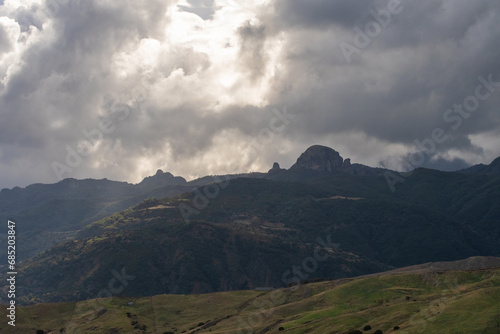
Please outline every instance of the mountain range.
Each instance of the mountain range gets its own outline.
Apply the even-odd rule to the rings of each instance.
[[[457,260],[473,256],[500,256],[500,158],[487,165],[478,165],[454,173],[419,168],[408,174],[351,163],[332,148],[316,145],[307,149],[290,169],[282,169],[276,162],[269,172],[206,177],[191,181],[160,171],[136,185],[106,180],[83,180],[67,179],[51,185],[35,184],[25,188],[3,189],[0,193],[0,219],[16,221],[18,246],[20,302],[31,303],[82,300],[97,297],[116,273],[135,278],[115,295],[148,296],[165,293],[198,293],[286,286],[298,282],[358,276],[428,262]],[[390,187],[390,179],[399,177],[397,187]],[[5,249],[6,239],[1,239],[0,249]]]

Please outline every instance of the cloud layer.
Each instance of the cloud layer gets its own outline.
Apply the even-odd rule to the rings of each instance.
[[[268,170],[274,160],[288,168],[309,145],[320,144],[332,147],[355,162],[404,170],[416,166],[408,165],[408,158],[420,150],[416,144],[432,140],[435,129],[441,129],[446,140],[438,142],[420,165],[451,170],[473,163],[488,163],[500,154],[498,139],[500,132],[500,87],[493,84],[500,79],[500,2],[493,0],[420,1],[266,0],[241,2],[228,0],[148,1],[144,0],[122,3],[87,0],[6,0],[0,9],[0,188],[39,182],[52,183],[62,177],[115,179],[136,182],[160,169],[189,178],[210,174]],[[482,99],[474,98],[482,79],[494,82],[478,91]],[[470,112],[455,106],[469,103]]]

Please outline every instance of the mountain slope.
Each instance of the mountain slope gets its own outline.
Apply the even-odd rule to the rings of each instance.
[[[426,208],[441,212],[447,216],[463,224],[470,226],[475,230],[486,232],[495,243],[500,241],[500,202],[500,176],[492,175],[467,175],[424,169],[417,169],[399,186],[393,196],[398,199],[413,203],[419,203]]]
[[[498,157],[489,165],[480,164],[472,166],[468,168],[458,171],[459,173],[468,174],[494,175],[500,175],[500,157]]]
[[[172,178],[172,184],[150,182],[146,184],[133,185],[123,182],[105,180],[84,180],[66,179],[58,183],[49,185],[39,184],[32,185],[25,188],[3,189],[0,193],[0,221],[12,220],[16,222],[16,231],[18,238],[19,251],[17,255],[19,260],[26,259],[54,245],[67,240],[73,238],[77,231],[92,222],[107,216],[115,212],[121,211],[150,197],[155,196],[165,197],[191,190],[193,186],[181,185],[178,178]],[[0,243],[0,264],[5,262],[6,256],[6,238],[1,238]]]
[[[1,333],[33,332],[40,330],[49,333],[59,332],[68,333],[203,333],[347,333],[356,330],[367,333],[392,333],[396,327],[403,333],[498,333],[500,318],[500,269],[492,269],[457,271],[428,271],[415,273],[383,274],[373,277],[322,282],[266,292],[253,290],[199,295],[161,295],[145,298],[110,298],[72,303],[42,304],[18,308],[18,319],[15,331],[4,322],[0,323]],[[137,283],[135,278],[126,288]]]
[[[139,283],[123,293],[135,295],[151,295],[161,293],[196,293],[253,288],[259,286],[284,286],[294,275],[284,281],[282,274],[294,264],[301,266],[302,260],[315,255],[317,247],[323,247],[316,239],[320,236],[327,247],[321,250],[321,262],[314,272],[300,277],[306,279],[329,277],[343,277],[384,270],[384,266],[341,249],[334,249],[328,239],[319,235],[305,243],[298,229],[254,218],[246,219],[239,214],[233,224],[197,221],[187,224],[180,220],[180,214],[176,208],[170,208],[172,203],[151,203],[151,206],[141,206],[106,221],[102,231],[89,228],[91,234],[97,232],[97,236],[70,242],[56,247],[24,263],[19,278],[19,284],[25,288],[19,301],[30,302],[69,300],[79,300],[95,296],[101,288],[99,284],[108,278],[110,267],[118,271],[126,267],[126,272],[137,277]],[[160,206],[165,208],[151,209]]]
[[[285,286],[289,280],[283,280],[283,274],[294,265],[303,266],[304,259],[310,258],[318,246],[317,239],[330,240],[326,259],[313,265],[315,269],[310,273],[296,275],[300,280],[345,277],[376,272],[389,268],[440,260],[454,260],[476,255],[496,255],[499,251],[498,243],[489,240],[485,233],[470,234],[471,227],[460,223],[436,210],[431,210],[419,205],[391,198],[390,192],[383,198],[376,196],[381,180],[365,184],[365,188],[347,190],[344,176],[334,175],[320,182],[300,183],[280,182],[261,179],[235,179],[220,187],[218,194],[186,224],[179,208],[181,204],[194,206],[193,199],[205,189],[161,200],[148,200],[132,208],[87,226],[78,236],[79,240],[60,245],[24,263],[20,270],[19,282],[25,287],[25,294],[18,300],[26,302],[77,300],[91,297],[99,291],[99,282],[105,281],[111,269],[118,270],[126,267],[126,272],[138,277],[141,283],[122,293],[136,295],[152,295],[160,293],[194,293],[244,289],[259,286]]]
[[[373,195],[385,198],[389,195],[386,181],[380,177],[387,170],[350,163],[349,159],[343,159],[337,151],[327,147],[316,145],[306,150],[289,170],[277,168],[266,174],[260,173],[229,175],[219,177],[207,176],[187,183],[182,177],[175,177],[169,173],[164,173],[160,170],[153,176],[145,178],[142,182],[136,185],[106,180],[84,180],[66,179],[58,183],[48,185],[36,184],[23,188],[3,189],[0,193],[0,220],[12,220],[17,221],[20,251],[17,257],[21,260],[28,258],[52,246],[73,238],[77,232],[88,224],[112,214],[123,210],[151,197],[162,198],[182,193],[223,179],[228,180],[239,177],[264,178],[281,181],[310,182],[334,175],[343,176],[332,183],[326,181],[328,188],[331,184],[344,194],[359,193],[364,189]],[[471,183],[484,174],[494,176],[500,165],[500,158],[485,168],[484,173],[470,175],[469,184],[464,187],[457,183],[452,185],[464,193],[462,202],[455,200],[455,216],[460,220],[464,219],[472,224],[481,225],[481,230],[489,228],[491,233],[500,237],[499,225],[494,223],[500,214],[500,209],[496,204],[499,198],[498,181],[494,179],[488,192],[478,188],[478,196],[473,200],[468,199]],[[418,203],[424,202],[435,209],[449,211],[449,207],[436,205],[434,201],[426,200],[443,188],[430,186],[425,191],[409,200]],[[0,264],[5,262],[6,237],[0,236]],[[403,191],[398,191],[393,199],[398,200]],[[476,215],[480,211],[485,215],[478,220]],[[448,178],[456,173],[442,173]],[[411,178],[407,185],[415,185]],[[482,185],[483,180],[477,184]]]
[[[151,295],[162,293],[193,293],[244,289],[259,286],[286,286],[290,281],[346,277],[426,262],[455,260],[473,256],[500,256],[499,221],[500,177],[493,175],[469,175],[424,169],[415,170],[392,192],[382,172],[376,169],[364,174],[340,171],[343,167],[350,168],[335,150],[323,147],[312,147],[298,159],[299,167],[288,170],[273,168],[272,173],[221,177],[207,177],[184,185],[183,180],[161,171],[137,186],[109,183],[111,188],[94,198],[90,196],[100,182],[92,180],[79,181],[69,180],[55,186],[65,186],[67,197],[37,206],[20,221],[40,238],[46,237],[34,219],[45,214],[52,219],[48,237],[58,235],[58,241],[74,238],[22,263],[19,269],[19,282],[24,288],[18,300],[27,303],[46,301],[77,300],[94,296],[110,271],[124,268],[140,278],[141,284],[122,294]],[[116,209],[126,204],[135,206],[92,223],[88,217],[97,217],[110,208]],[[293,266],[310,266],[286,278],[282,275]],[[65,225],[66,214],[78,218],[79,224]],[[319,250],[325,252],[326,257],[320,261],[310,256]],[[155,196],[167,198],[146,200],[136,205],[140,198]],[[81,191],[70,190],[73,184],[83,185]],[[125,195],[117,199],[117,185]],[[77,226],[79,231],[72,230],[67,226]],[[145,191],[159,184],[163,187]]]

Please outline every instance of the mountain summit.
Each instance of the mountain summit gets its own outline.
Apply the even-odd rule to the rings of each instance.
[[[154,176],[150,176],[143,179],[139,185],[140,186],[155,186],[159,187],[162,186],[185,185],[187,181],[183,177],[175,176],[168,172],[163,172],[160,168]]]
[[[289,169],[293,171],[298,170],[312,170],[322,172],[327,172],[346,171],[351,168],[350,159],[344,160],[337,151],[328,147],[319,145],[315,145],[310,147],[298,158],[296,163]]]

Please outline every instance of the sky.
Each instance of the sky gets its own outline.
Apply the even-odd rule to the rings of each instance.
[[[191,179],[207,175],[270,170],[274,161],[288,169],[303,151],[315,144],[330,146],[352,162],[404,171],[419,167],[454,170],[478,163],[489,163],[500,154],[500,2],[496,0],[380,0],[366,1],[328,0],[246,0],[145,0],[123,1],[99,0],[0,0],[0,188],[40,183],[54,183],[64,178],[105,178],[136,183],[160,169]]]

